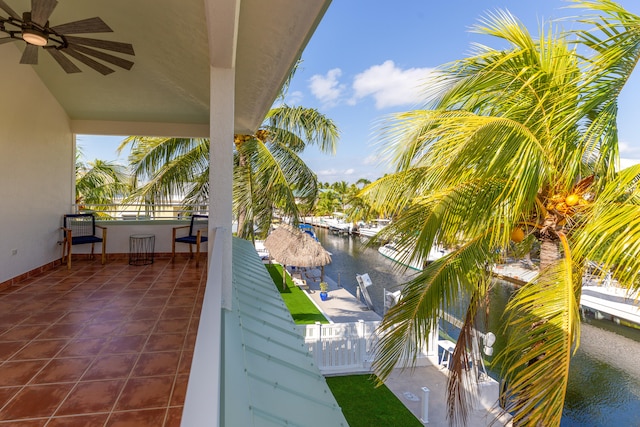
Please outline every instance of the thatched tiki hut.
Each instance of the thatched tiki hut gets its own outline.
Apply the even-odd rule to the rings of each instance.
[[[271,258],[283,265],[284,270],[287,265],[299,267],[321,267],[321,280],[324,281],[324,266],[331,263],[331,254],[323,248],[321,244],[315,240],[308,234],[298,229],[286,224],[282,224],[269,235],[264,243],[265,248],[268,249]],[[283,270],[283,287],[286,286],[286,275]]]

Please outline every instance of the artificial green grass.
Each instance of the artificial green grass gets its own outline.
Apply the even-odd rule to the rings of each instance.
[[[349,376],[326,377],[326,381],[342,411],[350,427],[366,427],[377,426],[400,427],[424,426],[386,386],[375,387],[375,378],[370,375],[351,375]]]
[[[293,284],[291,279],[287,274],[286,289],[283,290],[282,265],[274,264],[267,264],[266,266],[273,280],[274,284],[279,291],[296,324],[314,324],[315,322],[328,323],[327,319],[322,314],[303,291]]]

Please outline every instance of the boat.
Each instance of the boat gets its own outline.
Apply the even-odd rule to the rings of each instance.
[[[324,222],[328,229],[334,234],[352,234],[355,228],[352,223],[345,221],[345,214],[340,212],[333,212],[333,217],[324,219]]]
[[[387,219],[377,219],[370,223],[363,223],[359,224],[358,228],[358,232],[361,237],[371,238],[377,235],[383,229],[390,224],[391,220]]]
[[[316,235],[314,227],[312,225],[304,223],[300,223],[302,224],[299,224],[299,229],[304,232],[311,236],[315,241],[319,241]]]
[[[394,243],[388,243],[378,248],[378,252],[385,257],[399,264],[417,271],[422,271],[426,265],[446,255],[450,252],[442,247],[434,245],[428,255],[426,259],[416,260],[410,260],[410,252],[398,249]]]

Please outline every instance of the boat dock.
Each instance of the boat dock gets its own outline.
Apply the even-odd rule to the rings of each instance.
[[[607,280],[601,280],[596,277],[584,276],[580,305],[583,310],[589,310],[594,312],[597,318],[609,318],[616,323],[621,323],[636,328],[640,327],[640,294],[629,294],[627,290],[615,285],[615,281]],[[514,262],[506,264],[498,264],[493,267],[492,271],[495,276],[521,286],[534,279],[538,272],[538,270],[519,262]]]

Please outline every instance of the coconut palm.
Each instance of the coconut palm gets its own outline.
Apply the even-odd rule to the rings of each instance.
[[[317,196],[317,177],[298,156],[308,144],[317,145],[323,152],[335,153],[338,132],[334,123],[314,109],[282,105],[271,109],[260,129],[254,135],[235,135],[234,170],[234,211],[238,219],[238,236],[243,237],[252,236],[256,227],[263,233],[267,233],[274,209],[279,209],[283,215],[291,216],[296,223],[300,212],[308,211]],[[209,139],[143,137],[133,136],[123,141],[118,150],[131,145],[130,161],[137,186],[132,196],[145,203],[166,202],[179,198],[185,206],[204,205],[208,202],[209,188]]]
[[[600,263],[604,271],[612,270],[620,285],[632,289],[640,288],[640,191],[636,186],[639,166],[617,173],[618,151],[616,128],[617,98],[640,56],[640,19],[610,1],[575,1],[575,5],[598,13],[583,20],[590,28],[576,33],[561,32],[549,23],[537,40],[508,12],[491,13],[476,26],[474,31],[501,39],[504,50],[479,45],[472,56],[441,67],[438,82],[429,88],[428,109],[396,114],[381,131],[381,138],[397,170],[365,188],[364,192],[376,210],[394,213],[394,222],[382,232],[384,240],[393,238],[417,260],[425,258],[435,243],[453,248],[451,254],[432,263],[404,287],[401,302],[388,312],[380,327],[382,332],[374,368],[382,381],[401,360],[414,358],[427,340],[441,313],[463,305],[466,311],[454,353],[448,388],[449,419],[452,424],[465,424],[470,401],[462,386],[476,325],[491,284],[488,268],[499,253],[513,244],[529,246],[536,242],[540,248],[539,275],[514,294],[503,315],[509,342],[499,357],[507,387],[501,392],[508,411],[514,415],[514,425],[552,426],[560,424],[571,356],[578,346],[580,326],[579,305],[582,277],[587,260]]]
[[[283,104],[270,110],[260,129],[253,135],[235,135],[234,198],[234,207],[238,220],[238,236],[253,238],[256,228],[261,236],[265,236],[268,231],[275,208],[283,215],[291,217],[293,223],[298,224],[300,213],[310,212],[317,198],[318,192],[317,177],[298,155],[309,145],[316,145],[321,152],[335,154],[339,132],[334,122],[314,109]]]
[[[84,162],[79,151],[76,160],[76,203],[81,210],[88,206],[95,211],[101,211],[108,210],[107,206],[115,203],[117,199],[121,199],[127,195],[131,189],[129,176],[126,167],[118,164],[97,159],[92,162]]]

